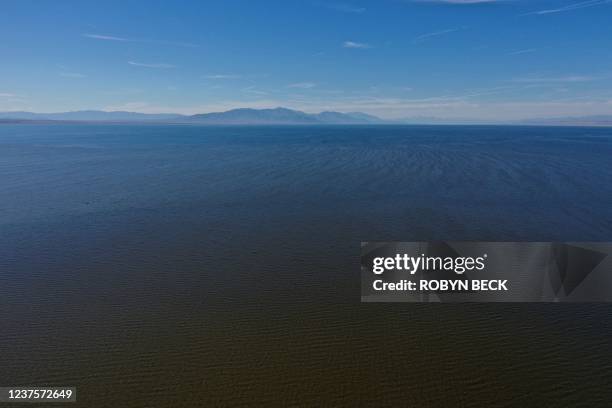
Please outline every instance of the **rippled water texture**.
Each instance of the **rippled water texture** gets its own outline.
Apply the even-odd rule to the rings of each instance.
[[[489,127],[225,127],[105,125],[0,125],[0,385],[77,385],[79,406],[122,407],[302,404],[313,406],[365,405],[424,406],[609,406],[612,395],[612,307],[604,304],[476,304],[470,305],[360,304],[359,243],[363,240],[485,240],[489,241],[612,240],[612,128]]]

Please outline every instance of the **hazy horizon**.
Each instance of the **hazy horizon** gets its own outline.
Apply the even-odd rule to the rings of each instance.
[[[51,121],[68,121],[89,122],[93,121],[110,122],[119,122],[123,121],[127,123],[141,121],[167,123],[178,120],[186,120],[196,116],[203,117],[210,115],[223,114],[239,111],[254,111],[254,114],[260,115],[265,111],[285,110],[297,113],[305,113],[314,119],[325,113],[340,114],[355,118],[364,115],[368,116],[368,120],[364,120],[361,124],[412,124],[416,125],[437,124],[451,125],[472,124],[510,125],[535,124],[565,125],[574,126],[582,124],[586,126],[612,126],[612,115],[555,116],[526,118],[512,120],[468,118],[448,118],[432,116],[421,116],[390,118],[382,118],[378,116],[361,112],[319,111],[306,112],[288,107],[279,106],[272,108],[251,108],[239,107],[223,111],[192,114],[184,114],[176,112],[167,112],[151,113],[132,111],[81,109],[72,111],[56,112],[6,111],[0,111],[0,120]],[[265,123],[260,121],[252,122],[232,122],[232,119],[228,119],[227,124],[252,124]],[[324,121],[318,124],[342,124],[331,119],[328,123]],[[282,119],[276,123],[283,123]],[[285,123],[292,124],[291,120]],[[99,116],[103,114],[108,116]]]

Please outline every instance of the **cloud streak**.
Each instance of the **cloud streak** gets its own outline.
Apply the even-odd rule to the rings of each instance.
[[[287,85],[286,87],[288,88],[307,89],[311,89],[317,86],[315,85],[317,84],[310,82],[298,82],[300,83],[295,83]]]
[[[524,16],[529,15],[545,15],[571,11],[596,6],[612,3],[612,0],[588,0],[562,7],[550,9],[545,9],[531,12],[523,14]]]
[[[161,63],[145,63],[132,61],[128,61],[128,64],[133,66],[150,68],[163,69],[175,68],[176,66],[171,64]]]
[[[461,30],[465,28],[463,27],[459,28],[453,28],[442,30],[422,34],[418,36],[413,39],[413,42],[418,43],[428,40],[432,38],[441,36],[453,33]]]
[[[83,36],[88,38],[107,41],[113,41],[126,42],[131,41],[127,39],[119,37],[106,35],[96,34],[83,34]]]
[[[161,45],[166,45],[184,47],[199,47],[199,45],[187,42],[180,42],[161,40],[156,40],[138,39],[121,37],[101,34],[86,33],[88,34],[83,34],[83,37],[98,40],[106,41],[123,42],[156,44]]]
[[[506,55],[514,56],[512,55],[519,55],[536,52],[538,50],[534,48],[529,48],[531,49],[523,49],[510,52]]]
[[[231,74],[213,74],[211,75],[206,75],[205,74],[204,79],[220,80],[231,79],[241,79],[243,75]]]
[[[574,83],[594,81],[600,78],[594,76],[578,75],[568,75],[570,76],[556,77],[531,77],[517,78],[513,80],[513,82],[522,83]]]
[[[368,49],[372,46],[366,43],[363,43],[352,41],[344,41],[342,45],[343,48],[356,49]]]
[[[257,88],[257,87],[253,85],[242,89],[243,92],[252,94],[257,95],[268,95],[268,92],[258,89]]]

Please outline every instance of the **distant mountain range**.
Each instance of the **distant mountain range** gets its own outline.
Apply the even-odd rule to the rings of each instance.
[[[278,124],[298,125],[319,124],[366,124],[383,123],[383,120],[374,116],[358,112],[345,113],[337,112],[323,112],[316,114],[310,114],[300,111],[283,108],[267,109],[254,109],[242,108],[221,112],[191,115],[167,114],[149,114],[119,111],[106,112],[93,110],[56,113],[8,112],[0,112],[0,121],[73,121],[106,122],[149,122],[172,123],[184,123],[222,125],[241,124],[249,125]]]
[[[375,116],[359,112],[344,113],[331,111],[326,111],[315,114],[280,107],[272,109],[258,109],[242,108],[220,112],[192,115],[168,114],[150,114],[120,111],[104,111],[90,110],[56,113],[8,112],[0,112],[0,123],[47,122],[51,121],[88,122],[109,122],[124,123],[129,122],[197,124],[208,125],[300,125],[345,124],[361,125],[374,124],[429,124],[452,125],[494,125],[498,124],[517,125],[572,126],[612,126],[612,115],[606,115],[528,119],[529,120],[499,122],[474,119],[450,119],[420,116],[393,120],[384,120]]]

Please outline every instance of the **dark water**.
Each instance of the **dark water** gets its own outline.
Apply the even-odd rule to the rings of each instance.
[[[612,128],[468,127],[226,127],[79,125],[0,125],[0,385],[77,385],[79,406],[106,407],[295,405],[324,406],[609,406],[612,395],[612,306],[547,304],[504,305],[360,304],[359,243],[363,240],[576,240],[612,240]]]

